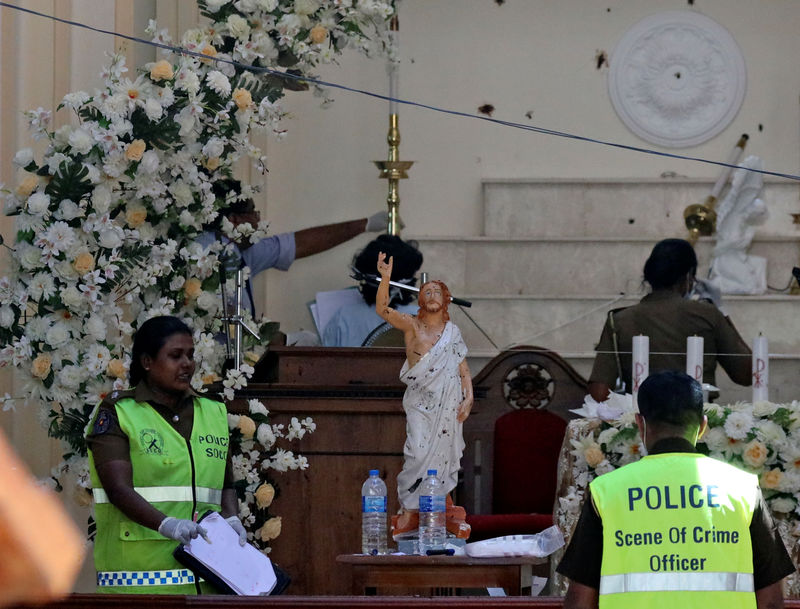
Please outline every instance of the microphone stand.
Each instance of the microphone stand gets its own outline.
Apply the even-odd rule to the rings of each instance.
[[[243,344],[243,338],[242,329],[246,330],[254,339],[260,339],[259,334],[249,326],[244,320],[242,304],[243,300],[244,280],[244,272],[242,268],[237,269],[234,290],[234,314],[230,314],[228,308],[228,302],[226,290],[226,272],[224,260],[220,260],[220,287],[223,313],[222,320],[225,326],[226,360],[224,370],[232,368],[239,370],[242,364]],[[233,342],[233,358],[231,354],[231,342]]]
[[[488,334],[464,308],[468,308],[472,306],[472,302],[467,300],[451,296],[451,302],[459,307],[464,314],[481,333],[492,345],[496,349],[500,352],[500,347],[496,344]],[[351,267],[351,278],[376,286],[380,285],[380,278],[376,275],[367,274]],[[412,292],[419,293],[420,288],[389,280],[389,285]],[[426,273],[423,274],[427,280]],[[423,281],[423,285],[428,281]]]

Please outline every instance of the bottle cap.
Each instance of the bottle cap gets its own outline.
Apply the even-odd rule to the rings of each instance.
[[[427,475],[430,476],[436,476],[437,474],[437,470],[435,469],[430,469],[427,471]]]
[[[371,469],[373,470],[369,470],[369,475],[372,476],[378,476],[379,474],[379,470],[375,469]]]

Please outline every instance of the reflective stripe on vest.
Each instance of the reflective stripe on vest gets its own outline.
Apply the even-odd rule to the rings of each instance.
[[[165,487],[135,487],[134,490],[146,500],[150,503],[159,502],[193,502],[192,486],[167,486]],[[217,504],[221,504],[222,490],[203,487],[196,487],[196,500],[199,502]],[[106,503],[110,503],[107,493],[101,488],[93,488],[92,491],[95,503],[99,504]]]
[[[629,573],[601,576],[599,594],[604,595],[631,592],[687,591],[730,592],[754,592],[753,574],[744,573],[727,573],[721,572],[701,573]]]
[[[186,585],[195,583],[195,576],[189,569],[177,569],[175,570],[147,571],[102,571],[97,573],[97,587],[130,586]]]

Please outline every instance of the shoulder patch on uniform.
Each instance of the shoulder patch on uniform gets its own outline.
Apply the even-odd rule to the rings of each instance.
[[[92,433],[96,435],[104,434],[106,432],[110,429],[112,422],[111,416],[109,412],[105,409],[101,409],[98,413],[94,423]]]

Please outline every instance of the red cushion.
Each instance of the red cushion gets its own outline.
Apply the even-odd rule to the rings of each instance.
[[[493,492],[493,514],[552,514],[557,482],[557,462],[567,423],[561,417],[543,410],[524,409],[510,412],[500,417],[495,423],[494,444]]]
[[[502,536],[520,534],[535,534],[551,526],[553,522],[551,514],[491,514],[487,515],[467,515],[466,522],[473,528],[468,541],[472,542]]]

